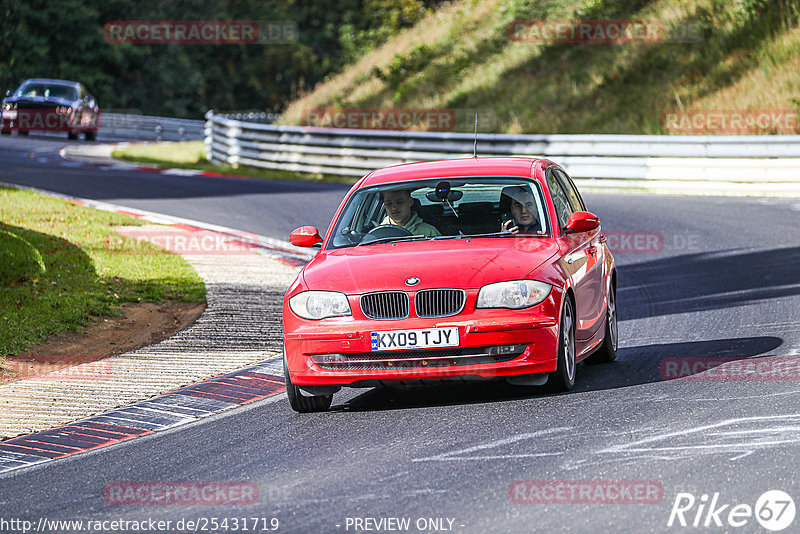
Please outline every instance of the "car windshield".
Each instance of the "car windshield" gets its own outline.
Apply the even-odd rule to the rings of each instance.
[[[16,97],[31,97],[54,98],[58,98],[70,100],[77,100],[78,93],[76,88],[72,86],[57,84],[31,83],[25,83],[18,88],[15,94]]]
[[[459,177],[455,178],[438,178],[424,181],[396,182],[362,189],[353,194],[333,227],[333,234],[327,245],[327,249],[332,249],[397,241],[424,241],[432,239],[452,239],[471,236],[508,238],[523,237],[543,237],[549,235],[549,223],[540,187],[536,182],[517,177]]]

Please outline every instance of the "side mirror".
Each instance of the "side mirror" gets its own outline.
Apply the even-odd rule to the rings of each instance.
[[[7,97],[10,97],[12,93],[11,90],[7,90],[5,93],[6,98]]]
[[[293,245],[301,247],[312,247],[322,241],[318,229],[312,226],[304,226],[293,230],[289,236],[289,242]]]
[[[587,211],[576,211],[570,215],[569,219],[565,228],[569,233],[575,233],[588,232],[598,228],[600,226],[598,217],[592,213]]]

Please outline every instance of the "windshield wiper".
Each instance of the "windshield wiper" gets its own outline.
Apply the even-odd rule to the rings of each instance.
[[[431,239],[439,240],[437,239],[453,239],[472,238],[495,237],[504,237],[517,235],[509,231],[502,231],[500,232],[489,233],[479,234],[471,234],[449,235],[437,236]]]
[[[377,239],[365,242],[359,242],[356,246],[376,244],[391,242],[395,242],[410,241],[422,239],[429,239],[423,235],[411,235],[409,236],[391,236]]]

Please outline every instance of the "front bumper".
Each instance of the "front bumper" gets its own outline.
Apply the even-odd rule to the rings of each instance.
[[[529,310],[478,310],[470,314],[470,320],[457,316],[444,319],[409,318],[399,321],[385,321],[359,320],[351,317],[330,319],[321,321],[307,321],[296,318],[288,309],[284,309],[284,344],[291,380],[296,385],[335,385],[348,386],[375,381],[409,381],[466,378],[485,379],[510,376],[553,372],[556,368],[558,337],[557,307],[550,297],[545,302]],[[371,350],[370,333],[375,331],[422,329],[443,327],[458,327],[460,343],[456,349],[465,349],[465,356],[447,356],[448,352],[425,349],[405,351],[399,359],[397,353],[383,353]],[[349,358],[358,359],[359,365],[329,365],[315,363],[312,359],[346,362]],[[495,347],[521,346],[512,356],[502,356],[502,350]],[[486,355],[499,350],[500,355],[489,361],[485,358],[470,358],[471,355]],[[362,365],[366,358],[376,365]]]
[[[0,120],[0,131],[36,131],[59,132],[98,132],[98,121],[96,117],[88,113],[79,112],[67,114],[58,114],[53,108],[35,108],[31,109],[24,108],[12,110],[3,110]]]

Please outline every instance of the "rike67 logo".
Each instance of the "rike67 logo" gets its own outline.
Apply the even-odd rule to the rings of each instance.
[[[752,523],[753,518],[764,528],[770,531],[781,531],[792,525],[796,512],[795,503],[790,495],[780,490],[768,490],[758,497],[754,506],[746,503],[733,504],[724,500],[717,491],[709,498],[709,494],[703,494],[699,499],[690,493],[678,493],[673,504],[667,525],[668,527],[677,526],[707,529],[717,527],[729,532],[731,528],[739,528]]]

